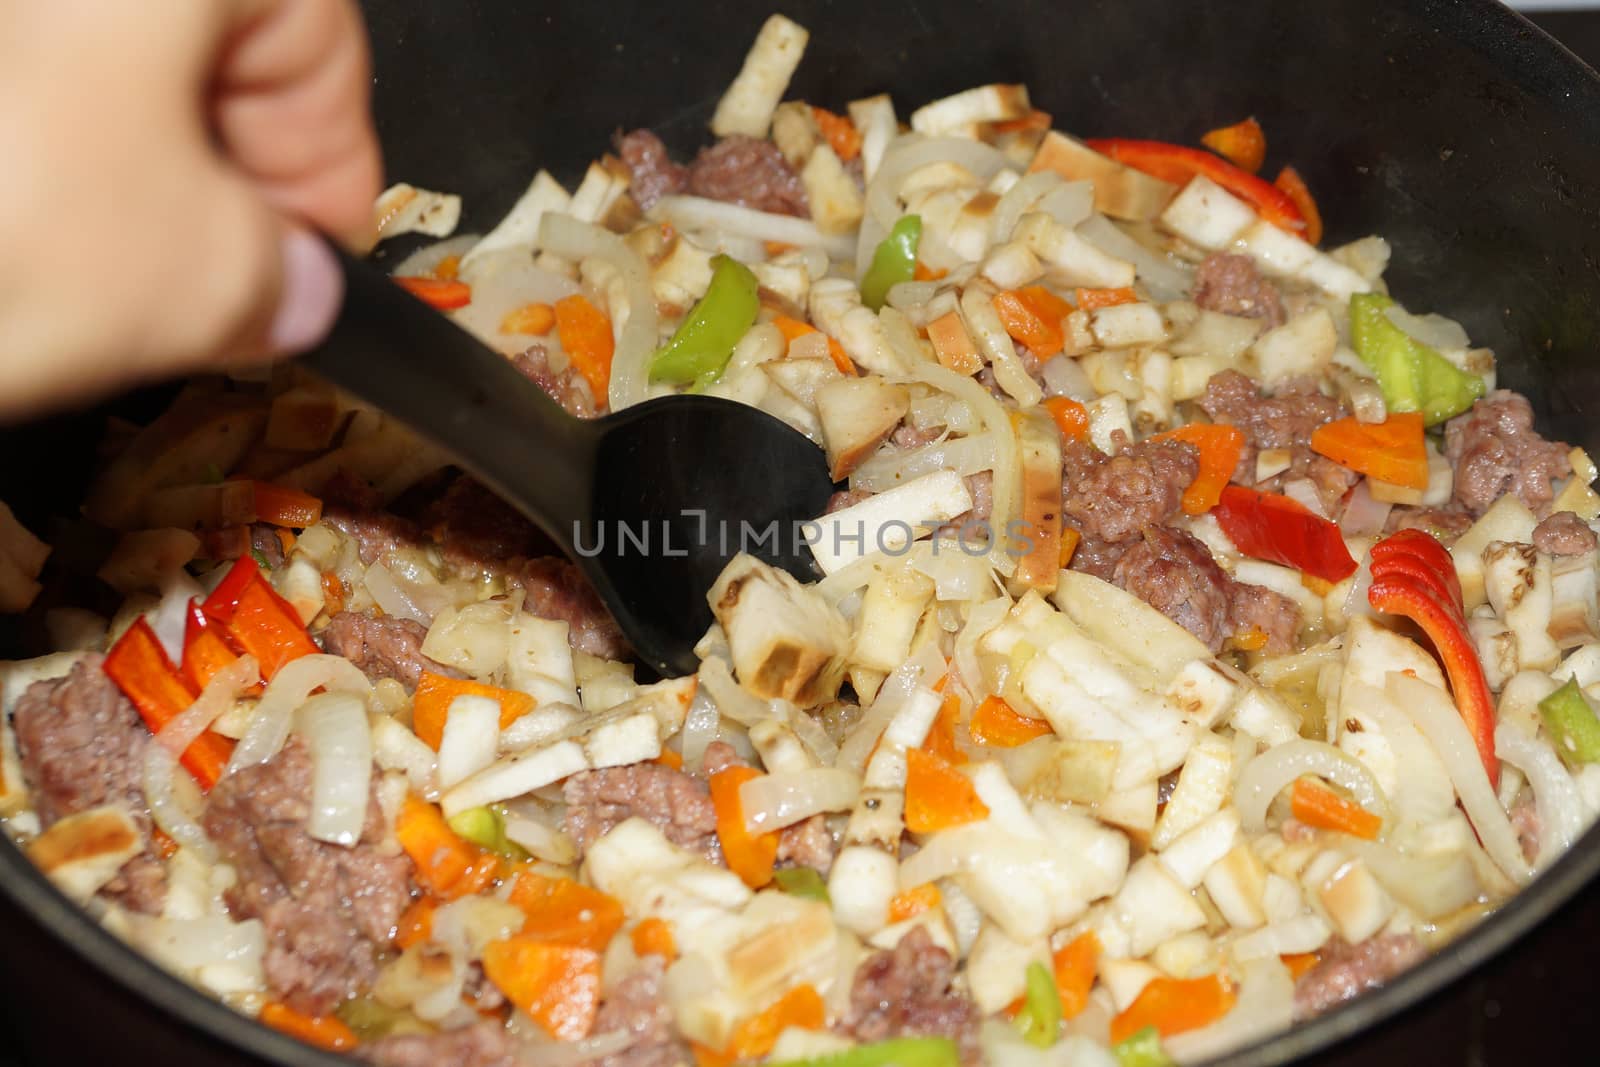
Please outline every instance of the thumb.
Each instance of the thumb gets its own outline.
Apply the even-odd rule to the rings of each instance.
[[[286,224],[282,230],[278,245],[282,278],[277,303],[266,334],[264,356],[275,357],[298,354],[320,342],[332,328],[342,302],[344,286],[342,270],[326,240],[296,225]]]

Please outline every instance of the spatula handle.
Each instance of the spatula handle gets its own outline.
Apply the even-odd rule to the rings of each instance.
[[[336,249],[346,287],[342,310],[327,340],[301,358],[301,363],[336,385],[397,418],[451,454],[467,470],[529,515],[561,546],[569,549],[574,522],[587,517],[593,475],[595,435],[587,424],[567,414],[501,356],[400,288],[379,270]]]

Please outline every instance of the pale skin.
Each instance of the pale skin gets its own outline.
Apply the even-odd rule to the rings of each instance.
[[[380,187],[382,165],[368,107],[370,68],[365,35],[353,0],[52,0],[0,3],[0,309],[0,418],[9,421],[88,400],[133,384],[190,372],[263,361],[305,349],[326,335],[342,293],[332,257],[311,233],[320,231],[359,251],[372,243],[372,203]]]

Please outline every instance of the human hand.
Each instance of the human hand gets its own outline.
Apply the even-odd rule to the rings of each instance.
[[[158,377],[267,359],[310,347],[331,327],[342,292],[336,263],[312,230],[321,229],[357,250],[369,247],[382,166],[368,108],[370,57],[354,0],[52,0],[0,5],[0,233],[0,417],[16,417]]]

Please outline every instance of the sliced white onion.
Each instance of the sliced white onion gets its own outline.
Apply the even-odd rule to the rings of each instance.
[[[1470,340],[1466,331],[1458,322],[1438,314],[1413,315],[1398,305],[1385,308],[1384,315],[1396,326],[1415,340],[1437,349],[1464,349],[1470,347]]]
[[[1150,249],[1124,232],[1103,215],[1094,214],[1077,227],[1078,233],[1108,255],[1133,263],[1138,277],[1157,301],[1179,300],[1188,292],[1193,282],[1190,272],[1178,266],[1168,257]]]
[[[431,624],[431,615],[421,610],[401,587],[389,570],[382,563],[374,563],[366,568],[363,582],[374,601],[386,614],[413,621],[425,626]]]
[[[142,767],[142,786],[145,799],[154,823],[180,846],[191,850],[207,862],[215,862],[217,853],[199,821],[198,814],[201,804],[198,787],[188,772],[182,769],[176,757],[161,744],[152,744],[147,747]]]
[[[1093,214],[1094,186],[1092,181],[1083,180],[1063,183],[1046,194],[1035,206],[1035,210],[1049,214],[1059,225],[1075,228]]]
[[[1534,795],[1540,825],[1539,850],[1533,866],[1541,870],[1550,865],[1581,836],[1584,828],[1584,804],[1576,784],[1549,743],[1532,736],[1513,719],[1501,719],[1495,731],[1495,748],[1499,758],[1523,772]]]
[[[178,568],[167,573],[162,580],[162,596],[157,605],[145,614],[146,619],[160,642],[169,660],[175,664],[181,661],[190,599],[203,596],[204,592],[198,582],[185,570]]]
[[[1050,397],[1065,396],[1086,404],[1099,398],[1099,393],[1094,387],[1087,373],[1076,359],[1063,355],[1057,355],[1044,363],[1041,370],[1045,395]]]
[[[900,215],[898,195],[904,180],[914,172],[933,163],[948,162],[964,167],[983,183],[1006,165],[1005,157],[992,147],[968,138],[926,138],[913,133],[900,136],[889,144],[866,191],[866,210],[859,229],[855,252],[857,278],[866,272],[877,247]],[[835,258],[849,258],[846,253]]]
[[[1325,519],[1329,517],[1315,486],[1309,479],[1305,478],[1290,479],[1284,483],[1282,489],[1283,494],[1299,503],[1318,516]]]
[[[525,1055],[514,1057],[517,1063],[536,1063],[543,1067],[579,1067],[602,1062],[634,1045],[638,1039],[637,1033],[628,1028],[608,1031],[573,1042],[550,1039],[532,1026],[524,1027],[519,1036]]]
[[[1012,601],[1007,596],[999,596],[974,608],[956,637],[953,653],[953,662],[961,683],[969,693],[977,693],[983,688],[984,680],[977,653],[978,641],[1002,622],[1012,607]]]
[[[1062,184],[1062,178],[1051,170],[1041,170],[1024,176],[1018,180],[1002,195],[991,216],[991,243],[1000,243],[1010,240],[1013,230],[1023,214],[1031,210],[1046,195]]]
[[[452,255],[463,255],[481,240],[481,235],[471,233],[456,235],[418,249],[402,259],[389,271],[395,277],[430,275],[442,261]]]
[[[292,661],[281,668],[268,686],[251,717],[249,726],[232,755],[226,773],[268,761],[279,752],[293,727],[293,713],[318,688],[355,693],[365,702],[371,695],[371,684],[361,671],[343,657],[324,654],[312,654]]]
[[[698,687],[704,690],[714,703],[720,715],[748,727],[773,716],[770,706],[744,689],[734,680],[727,662],[719,657],[712,657],[703,661],[697,675]]]
[[[1351,492],[1339,521],[1342,532],[1348,537],[1362,537],[1376,535],[1384,529],[1394,504],[1376,500],[1371,494],[1367,479],[1362,478]]]
[[[717,704],[705,690],[698,685],[686,713],[680,740],[680,753],[686,767],[694,771],[700,767],[707,746],[716,738],[720,719]]]
[[[1347,789],[1360,805],[1381,818],[1387,826],[1390,816],[1389,805],[1377,781],[1366,766],[1342,750],[1325,742],[1297,739],[1267,750],[1246,764],[1235,786],[1235,801],[1244,830],[1252,834],[1265,830],[1268,809],[1279,793],[1303,775],[1317,775]]]
[[[805,710],[789,705],[787,710],[786,723],[820,766],[832,766],[837,760],[839,749],[822,725]]]
[[[504,818],[504,831],[507,839],[522,847],[539,860],[559,865],[565,865],[577,861],[576,843],[554,821],[545,816],[534,817],[527,813],[525,805],[521,810],[514,809]]]
[[[379,714],[369,717],[372,734],[374,761],[381,770],[399,772],[404,774],[412,790],[426,799],[437,799],[438,787],[436,771],[437,753],[408,728],[386,715]]]
[[[970,556],[956,548],[918,558],[913,562],[914,568],[934,580],[936,600],[943,602],[962,602],[988,600],[1000,591],[996,578],[985,557]]]
[[[232,963],[258,967],[265,951],[265,933],[263,924],[257,919],[235,922],[223,915],[189,919],[169,919],[129,912],[124,916],[127,921],[131,942],[139,949],[177,970],[191,973],[201,967],[221,963]]]
[[[773,831],[799,822],[815,814],[850,810],[859,798],[860,777],[850,771],[835,767],[815,767],[802,770],[773,773],[750,779],[739,788],[748,831],[755,834]]]
[[[527,247],[488,254],[474,260],[470,271],[464,278],[472,287],[471,302],[451,315],[454,321],[485,342],[508,356],[527,350],[531,339],[527,335],[501,333],[500,326],[510,312],[532,303],[552,304],[581,290],[569,277],[536,267]]]
[[[363,697],[349,692],[334,691],[320,694],[307,700],[298,712],[298,730],[308,743],[313,764],[312,787],[307,832],[313,839],[353,847],[360,838],[367,814],[372,770],[372,741]]]
[[[650,217],[667,221],[682,230],[711,232],[762,242],[772,241],[804,248],[821,248],[833,259],[848,259],[853,247],[847,235],[823,234],[810,220],[788,215],[760,211],[731,203],[693,196],[668,196],[661,199],[651,208]]]
[[[896,309],[905,312],[913,311],[929,303],[944,283],[935,281],[910,281],[896,284],[890,288],[887,294],[887,303]]]
[[[1435,920],[1451,914],[1479,899],[1483,891],[1471,859],[1459,851],[1424,854],[1405,853],[1385,843],[1338,834],[1337,839],[1339,850],[1362,860],[1382,885],[1399,900],[1425,920]]]
[[[617,235],[563,213],[545,212],[540,223],[540,245],[549,252],[576,262],[592,257],[604,260],[619,272],[628,305],[627,319],[616,339],[608,395],[610,410],[614,412],[643,401],[648,396],[648,362],[658,342],[658,325],[649,272],[642,258]]]
[[[1531,880],[1532,872],[1521,853],[1514,831],[1491,786],[1477,749],[1455,705],[1442,690],[1398,672],[1390,672],[1386,678],[1386,689],[1394,701],[1406,712],[1428,740],[1443,763],[1465,811],[1488,855],[1511,880],[1521,886]]]
[[[1210,1025],[1164,1038],[1163,1045],[1168,1054],[1181,1063],[1197,1061],[1246,1047],[1265,1037],[1285,1029],[1292,1023],[1294,1008],[1294,981],[1285,965],[1275,957],[1249,961],[1243,965],[1238,999],[1225,1016]]]
[[[851,487],[872,492],[883,492],[920,476],[942,470],[951,470],[964,477],[985,470],[992,470],[996,463],[995,436],[986,432],[977,435],[940,441],[906,452],[886,451],[867,461],[851,476]]]
[[[931,642],[890,674],[879,689],[874,700],[851,730],[840,747],[836,766],[858,773],[864,771],[867,761],[883,732],[916,688],[934,684],[945,669],[944,662]]]

